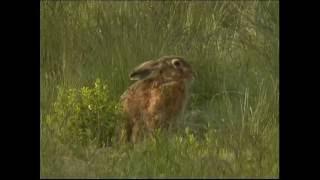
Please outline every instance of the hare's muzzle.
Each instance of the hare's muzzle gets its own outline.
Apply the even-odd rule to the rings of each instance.
[[[184,78],[183,79],[188,82],[193,82],[195,78],[195,73],[192,71],[188,71],[184,76]]]

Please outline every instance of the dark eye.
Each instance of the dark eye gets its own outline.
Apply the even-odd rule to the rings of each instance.
[[[181,64],[181,62],[176,60],[174,61],[173,62],[174,66],[179,67]]]

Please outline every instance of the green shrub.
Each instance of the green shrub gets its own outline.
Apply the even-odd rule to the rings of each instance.
[[[53,114],[46,119],[50,127],[53,128],[54,132],[63,143],[87,145],[89,143],[95,142],[101,146],[110,145],[111,141],[114,137],[116,128],[120,121],[120,113],[118,103],[114,101],[110,98],[110,94],[108,90],[108,86],[97,79],[94,87],[83,87],[79,89],[72,88],[70,89],[59,87],[57,99],[53,107]]]

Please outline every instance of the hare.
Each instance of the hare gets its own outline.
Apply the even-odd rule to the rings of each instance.
[[[189,94],[188,92],[190,85],[194,78],[194,74],[190,65],[186,62],[184,58],[177,56],[165,56],[155,60],[146,61],[134,69],[129,75],[130,79],[135,81],[124,93],[121,97],[121,103],[123,110],[127,117],[127,121],[126,128],[128,141],[135,143],[140,135],[145,130],[151,134],[155,129],[162,128],[168,128],[171,122],[176,119],[178,115],[184,111]]]

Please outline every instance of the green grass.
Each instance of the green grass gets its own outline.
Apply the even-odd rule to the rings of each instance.
[[[279,1],[162,1],[153,2],[99,1],[68,1],[64,2],[43,0],[41,4],[41,39],[41,87],[41,177],[212,177],[226,178],[231,177],[279,177]],[[57,101],[58,87],[80,89],[85,86],[92,87],[98,78],[108,83],[110,100],[118,101],[120,96],[130,84],[128,73],[137,65],[144,61],[172,54],[185,56],[192,65],[197,75],[192,88],[192,95],[186,112],[179,123],[179,130],[175,133],[165,133],[160,131],[156,137],[134,145],[117,142],[111,146],[101,147],[93,142],[89,145],[71,144],[64,144],[57,137],[47,121],[55,114],[53,104]]]

